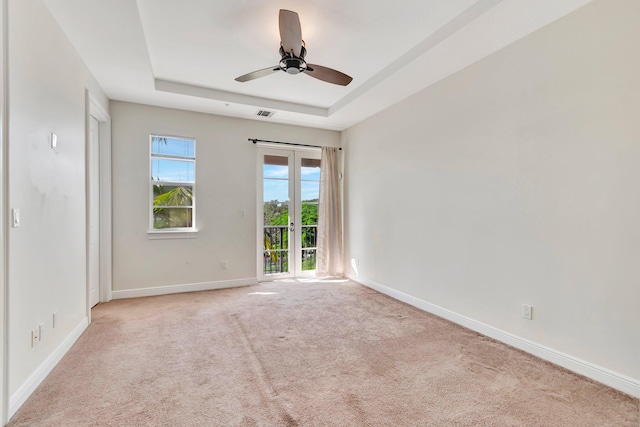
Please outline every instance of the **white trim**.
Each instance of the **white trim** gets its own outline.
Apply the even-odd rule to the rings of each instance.
[[[393,298],[450,321],[514,347],[552,363],[611,387],[640,399],[640,381],[635,379],[599,366],[570,355],[520,337],[477,321],[394,289],[362,277],[347,275],[348,278],[361,284]]]
[[[246,105],[263,108],[272,109],[323,117],[328,117],[329,113],[329,108],[315,106],[252,96],[238,93],[219,90],[201,86],[192,85],[159,79],[154,80],[155,89],[159,91],[208,99],[230,103]]]
[[[262,150],[259,147],[256,151],[256,242],[256,277],[262,281],[264,278],[263,269],[264,243],[261,243],[264,233],[264,205],[263,201],[264,193],[264,184],[263,180],[264,174],[263,169],[264,155]]]
[[[197,212],[196,208],[197,202],[196,198],[197,166],[196,162],[197,156],[197,146],[195,137],[177,136],[172,136],[155,133],[149,134],[149,200],[148,204],[149,212],[149,232],[166,230],[168,232],[197,232],[197,218],[196,216]],[[158,229],[154,228],[154,198],[153,189],[155,185],[191,187],[192,197],[192,206],[161,206],[165,208],[191,209],[191,227],[182,227],[166,229]],[[193,164],[193,181],[188,181],[180,182],[161,180],[154,180],[152,175],[154,159],[167,160],[176,160],[185,162],[189,162]],[[179,158],[168,157],[164,155],[159,155],[153,152],[153,146],[154,138],[165,139],[176,139],[193,142],[193,157],[183,156]],[[179,236],[173,238],[189,238],[191,237]]]
[[[100,213],[100,302],[107,302],[111,300],[112,284],[112,206],[111,179],[112,175],[111,154],[111,118],[108,113],[91,93],[88,90],[89,102],[89,114],[95,117],[100,122],[99,133],[99,149]],[[88,308],[89,314],[90,316],[90,308]]]
[[[271,281],[285,278],[308,277],[315,277],[315,270],[302,270],[301,209],[301,185],[302,181],[301,174],[301,162],[303,158],[321,160],[321,147],[304,147],[265,142],[257,142],[256,197],[256,244],[257,276],[260,281]],[[293,213],[294,217],[288,217],[295,226],[295,233],[289,233],[289,244],[287,249],[289,264],[289,271],[285,273],[264,274],[263,242],[264,236],[264,173],[263,168],[265,155],[274,155],[288,158],[289,173],[287,178],[281,178],[289,182],[289,214]]]
[[[9,400],[8,415],[9,420],[31,395],[64,356],[87,328],[90,321],[86,316],[55,349],[44,361],[11,396]]]
[[[9,204],[9,131],[8,109],[9,103],[8,64],[8,0],[2,0],[0,7],[0,388],[0,425],[5,425],[9,418],[7,415],[9,402],[8,383],[8,312],[9,308],[8,297],[9,222],[6,214]]]
[[[197,229],[190,230],[176,229],[160,229],[156,230],[147,230],[147,238],[150,240],[173,239],[192,239],[197,237],[198,231]]]
[[[112,294],[113,299],[135,298],[188,292],[223,289],[254,285],[258,283],[257,278],[246,278],[242,279],[197,283],[151,287],[145,288],[141,288],[126,290],[114,290]]]

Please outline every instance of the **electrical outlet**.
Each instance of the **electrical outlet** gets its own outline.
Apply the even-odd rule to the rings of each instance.
[[[223,270],[227,270],[228,268],[228,262],[226,261],[221,261],[221,267]]]
[[[522,308],[522,318],[530,320],[532,320],[532,315],[533,307],[530,305],[524,305],[523,303]]]

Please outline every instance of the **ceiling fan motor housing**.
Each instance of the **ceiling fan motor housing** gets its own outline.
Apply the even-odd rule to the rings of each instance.
[[[308,68],[306,63],[303,58],[306,56],[306,51],[303,41],[303,45],[301,48],[300,56],[298,57],[293,54],[293,52],[285,52],[282,46],[280,47],[279,52],[281,56],[281,60],[279,63],[279,68],[289,74],[298,74],[307,70]]]

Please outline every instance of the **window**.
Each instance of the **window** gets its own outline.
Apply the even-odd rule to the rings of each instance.
[[[150,192],[150,230],[179,231],[195,231],[195,139],[188,138],[151,135],[150,140],[151,147],[150,154],[151,169]]]

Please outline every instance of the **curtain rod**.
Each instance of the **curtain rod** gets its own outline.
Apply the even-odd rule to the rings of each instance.
[[[272,143],[279,144],[307,147],[318,148],[322,148],[322,146],[296,143],[286,142],[276,141],[264,140],[252,138],[248,138],[248,142],[249,141],[255,144],[258,142]],[[338,150],[342,150],[342,148],[338,146]]]

